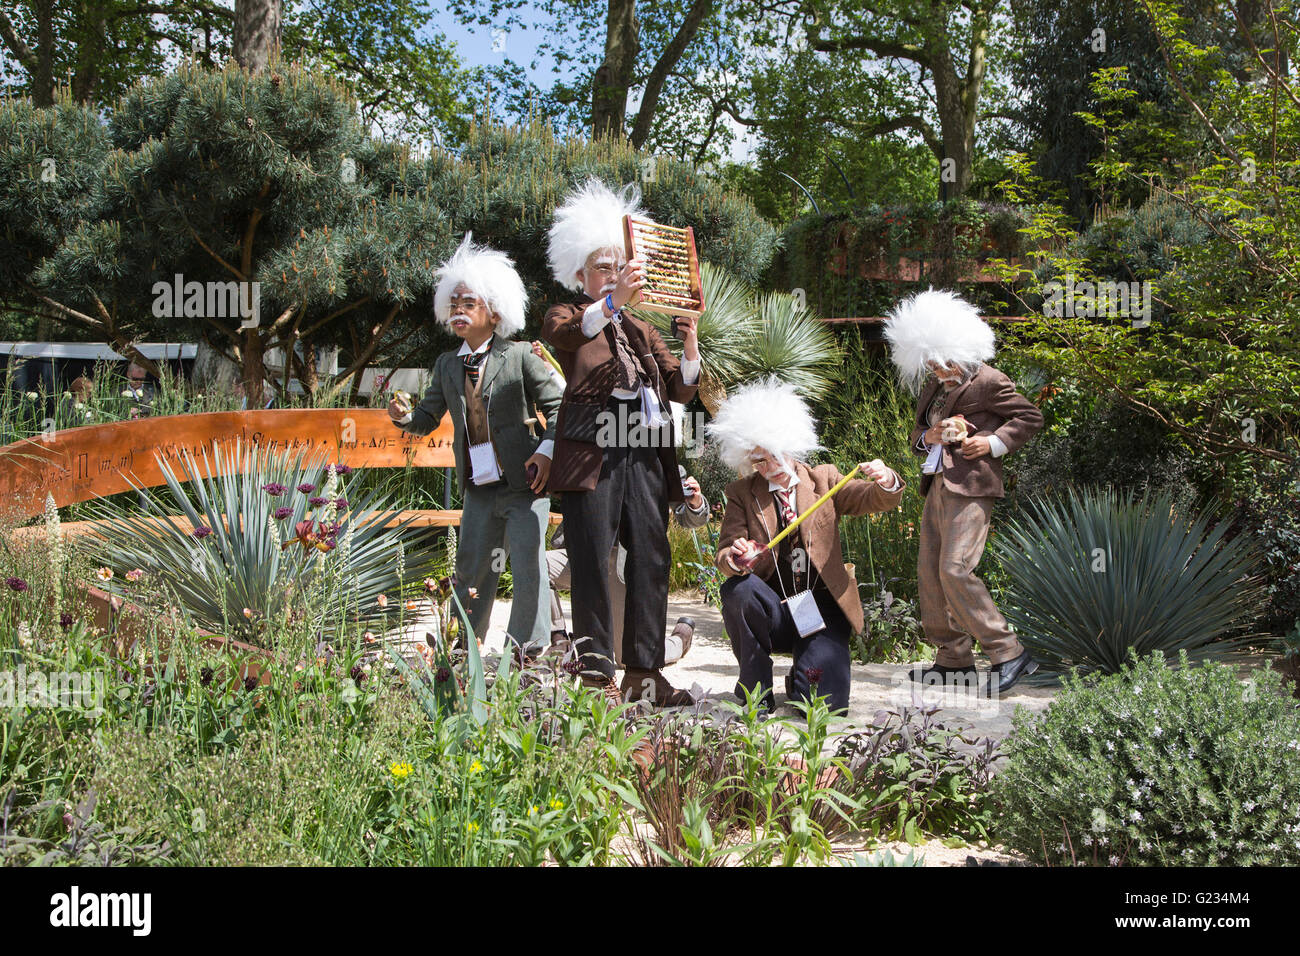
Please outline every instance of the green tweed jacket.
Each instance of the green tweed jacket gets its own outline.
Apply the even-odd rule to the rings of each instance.
[[[480,371],[483,401],[487,407],[490,436],[510,490],[526,492],[525,461],[534,454],[541,440],[554,438],[556,418],[564,392],[542,359],[533,354],[529,343],[495,337]],[[454,458],[462,492],[470,475],[466,431],[465,368],[456,349],[442,353],[434,363],[432,384],[413,412],[409,423],[397,426],[410,434],[425,435],[435,430],[446,412],[450,412],[454,428]],[[546,428],[541,433],[535,409],[545,416]]]

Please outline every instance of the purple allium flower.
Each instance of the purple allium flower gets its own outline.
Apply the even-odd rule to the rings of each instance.
[[[207,526],[199,525],[192,530],[191,535],[198,539],[203,539],[212,533],[212,529]]]
[[[353,470],[351,467],[345,464],[335,464],[335,471],[336,475],[343,476],[350,475]]]
[[[435,682],[442,683],[450,679],[450,671],[444,666],[440,666],[435,675]]]
[[[276,520],[282,520],[292,514],[293,508],[282,506],[276,509],[273,514]]]
[[[811,685],[819,683],[823,675],[823,668],[811,667],[806,669],[805,673]]]
[[[16,576],[11,576],[6,579],[6,583],[11,590],[21,593],[30,590],[26,581]]]
[[[305,482],[297,486],[298,491],[304,494],[310,494],[316,490],[316,486],[314,484]]]
[[[334,504],[339,511],[345,511],[348,507],[348,500],[344,497],[339,497],[334,500]]]
[[[277,497],[283,495],[287,489],[286,486],[278,482],[273,482],[261,486],[263,490],[273,497]]]
[[[60,616],[59,622],[62,629],[66,631],[73,625],[74,621],[73,615],[69,612],[62,612]]]
[[[328,499],[320,496],[314,496],[309,499],[309,504],[313,507],[319,507],[325,504]]]

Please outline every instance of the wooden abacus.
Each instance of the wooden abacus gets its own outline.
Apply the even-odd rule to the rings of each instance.
[[[643,264],[647,282],[630,304],[644,310],[679,316],[698,318],[705,309],[698,257],[692,227],[678,228],[629,215],[623,218],[627,259],[637,259]]]

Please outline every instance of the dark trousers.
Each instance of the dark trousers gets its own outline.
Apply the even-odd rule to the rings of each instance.
[[[622,660],[628,669],[657,669],[664,665],[670,550],[667,534],[668,510],[664,477],[656,447],[632,447],[630,443],[614,443],[604,449],[604,460],[596,488],[586,492],[563,492],[561,504],[570,567],[573,638],[582,655],[583,668],[613,677],[615,671],[611,600],[609,586],[611,553],[617,540],[626,547],[628,554],[624,570],[626,593],[624,610]]]
[[[721,585],[722,615],[731,644],[739,665],[738,697],[755,690],[773,707],[771,653],[776,652],[793,652],[793,667],[789,678],[791,699],[808,700],[810,696],[810,672],[821,671],[816,683],[816,694],[827,698],[832,712],[847,710],[851,679],[849,639],[852,628],[833,597],[824,591],[814,591],[816,603],[827,626],[814,634],[801,638],[779,592],[761,578],[751,574],[731,577]]]

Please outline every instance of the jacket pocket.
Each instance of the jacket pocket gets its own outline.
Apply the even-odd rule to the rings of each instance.
[[[599,416],[604,408],[603,404],[566,403],[561,409],[557,426],[557,436],[569,440],[593,444],[596,443],[599,426]]]

